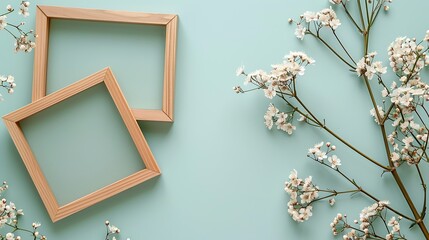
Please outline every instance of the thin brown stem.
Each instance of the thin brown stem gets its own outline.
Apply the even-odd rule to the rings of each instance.
[[[354,66],[347,61],[334,50],[327,42],[318,35],[317,35],[310,31],[308,31],[310,35],[311,35],[322,42],[326,47],[344,63],[352,69],[355,69],[355,66]]]
[[[348,2],[341,2],[344,9],[348,17],[352,22],[357,29],[358,29],[360,33],[363,33],[363,31],[359,25],[357,23],[353,17],[348,10],[346,4]]]
[[[426,209],[427,191],[426,183],[425,182],[419,166],[417,163],[416,165],[415,165],[418,172],[419,177],[422,185],[424,197],[423,205],[421,213],[422,219],[423,220],[426,214]]]
[[[330,129],[323,123],[319,120],[317,118],[306,106],[297,95],[295,98],[298,102],[313,119],[316,120],[317,124],[322,128],[344,144],[351,149],[363,157],[386,171],[390,171],[390,167],[387,167],[381,164],[375,160],[368,156],[358,149],[345,140]]]
[[[355,61],[345,47],[342,42],[337,35],[335,30],[331,28],[331,29],[333,33],[333,34],[344,51],[353,63],[356,65],[356,62]]]

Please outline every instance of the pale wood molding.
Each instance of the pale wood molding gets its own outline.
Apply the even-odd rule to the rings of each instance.
[[[160,170],[152,153],[128,105],[110,68],[106,68],[62,89],[37,100],[3,117],[6,126],[30,175],[53,222],[60,220],[114,195],[154,177],[160,175]],[[74,201],[62,206],[59,205],[50,187],[24,134],[20,126],[19,122],[30,117],[35,114],[78,94],[98,84],[105,84],[122,119],[131,137],[146,168]]]
[[[49,42],[50,20],[55,19],[81,20],[107,22],[116,22],[134,24],[156,25],[165,26],[166,32],[163,89],[162,110],[133,109],[136,120],[169,122],[173,122],[175,73],[177,32],[178,16],[173,14],[145,13],[94,9],[74,8],[50,6],[42,6],[38,5],[36,12],[36,32],[38,35],[36,42],[37,46],[35,50],[34,61],[32,100],[35,101],[46,96],[47,77]]]

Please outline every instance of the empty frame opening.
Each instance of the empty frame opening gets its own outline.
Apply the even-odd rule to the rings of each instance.
[[[19,122],[21,128],[59,205],[64,205],[78,199],[141,170],[145,168],[144,164],[105,85],[99,84]]]
[[[110,66],[113,71],[127,101],[131,108],[148,109],[162,109],[166,31],[165,26],[158,26],[139,24],[131,24],[75,20],[51,19],[50,26],[47,81],[47,95],[103,68]]]

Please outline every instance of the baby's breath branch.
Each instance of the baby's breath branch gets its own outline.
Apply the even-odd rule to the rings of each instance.
[[[16,37],[11,31],[6,28],[3,29],[6,30],[10,35],[16,39],[17,39],[17,35]]]
[[[382,133],[385,150],[387,155],[387,159],[389,159],[389,164],[391,168],[395,166],[394,165],[392,161],[390,159],[390,150],[388,141],[384,125],[384,123],[382,123],[381,122],[380,127]],[[368,78],[365,75],[364,77],[364,81],[367,88],[367,90],[371,99],[374,109],[378,109],[377,106],[371,86],[370,86]],[[382,118],[378,110],[375,110],[376,115],[377,119],[382,119]]]
[[[323,192],[332,193],[323,197],[318,198],[314,200],[310,203],[308,204],[310,205],[318,201],[319,201],[330,198],[343,194],[347,194],[361,192],[359,191],[361,190],[357,189],[352,190],[344,191],[328,190],[324,190],[318,189],[314,191]]]
[[[381,164],[364,153],[363,152],[356,148],[345,140],[330,129],[323,123],[319,120],[313,114],[306,106],[297,95],[295,98],[298,102],[312,118],[316,121],[319,126],[320,127],[325,130],[334,137],[340,141],[348,147],[363,157],[386,171],[390,171],[392,169],[389,167],[387,167]]]
[[[426,239],[429,239],[429,233],[422,219],[415,206],[413,201],[410,196],[399,175],[390,156],[390,150],[384,125],[384,123],[379,124],[382,135],[384,142],[387,157],[391,171],[390,171],[393,177],[405,199],[410,209],[411,210],[416,221]],[[374,97],[372,90],[367,77],[364,77],[365,83],[373,105],[375,109],[378,109]],[[365,51],[364,55],[367,55],[368,48],[369,42],[369,31],[364,33],[364,47]],[[374,111],[376,112],[378,119],[382,119],[378,110]],[[370,24],[367,29],[370,30]]]
[[[418,54],[415,61],[413,65],[413,67],[410,73],[407,77],[407,78],[404,83],[405,84],[406,84],[418,73],[415,73],[415,70],[418,62],[422,56],[419,54]],[[385,122],[388,118],[391,111],[395,105],[394,103],[391,103],[390,108],[389,106],[388,110],[385,115],[386,115],[380,123],[382,124],[386,123]],[[429,116],[428,112],[426,110],[423,105],[421,105],[422,107],[425,111],[428,116]],[[422,52],[424,52],[429,50],[429,46],[427,49]],[[382,86],[386,87],[385,85]],[[400,77],[399,74],[398,77]],[[376,111],[377,113],[379,112],[377,111]],[[422,121],[423,123],[425,122],[423,121]]]
[[[312,31],[308,30],[308,33],[320,41],[333,53],[343,62],[352,69],[355,69],[355,67],[347,61],[334,50],[323,38],[321,38],[319,34],[314,34]]]
[[[21,228],[16,225],[12,225],[12,224],[7,223],[4,225],[6,225],[12,228],[13,229],[12,232],[21,231],[27,232],[32,234],[35,232],[25,229]]]
[[[380,202],[381,200],[374,196],[370,193],[365,190],[359,185],[358,185],[354,179],[352,179],[349,177],[338,168],[333,168],[329,165],[327,164],[323,161],[318,161],[315,159],[313,159],[313,160],[330,169],[338,173],[339,174],[354,186],[355,186],[357,190],[370,198],[377,202]],[[414,223],[416,220],[394,209],[388,205],[384,206],[391,211],[404,218]]]
[[[386,240],[386,238],[380,236],[374,233],[368,233],[369,237],[369,239],[377,239]],[[348,224],[346,224],[346,228],[352,229],[361,233],[366,234],[365,232],[360,229],[359,229]]]
[[[384,217],[382,213],[380,213],[380,218],[381,218],[384,225],[388,234],[390,231],[388,227],[388,225],[386,219],[387,211],[385,211],[385,213]]]
[[[11,11],[6,12],[2,14],[0,14],[0,17],[3,16],[10,14],[15,11],[14,10],[13,8]]]

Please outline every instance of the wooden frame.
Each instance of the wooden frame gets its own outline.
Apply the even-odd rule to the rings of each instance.
[[[178,18],[177,15],[169,14],[157,14],[104,10],[58,7],[49,6],[37,6],[36,17],[37,48],[35,48],[32,101],[36,101],[46,95],[49,39],[50,19],[57,19],[82,20],[92,21],[111,22],[165,26],[166,30],[164,76],[162,110],[132,109],[134,116],[137,120],[173,122],[173,117],[175,70],[177,22]]]
[[[113,75],[110,69],[106,68],[79,81],[38,100],[24,107],[4,116],[3,119],[8,130],[30,175],[53,222],[57,221],[86,208],[105,199],[154,177],[160,175],[160,170],[144,137]],[[59,205],[48,183],[28,142],[27,141],[21,128],[19,122],[29,117],[69,98],[98,84],[105,84],[127,128],[140,156],[145,164],[146,168],[96,191],[62,206]]]

